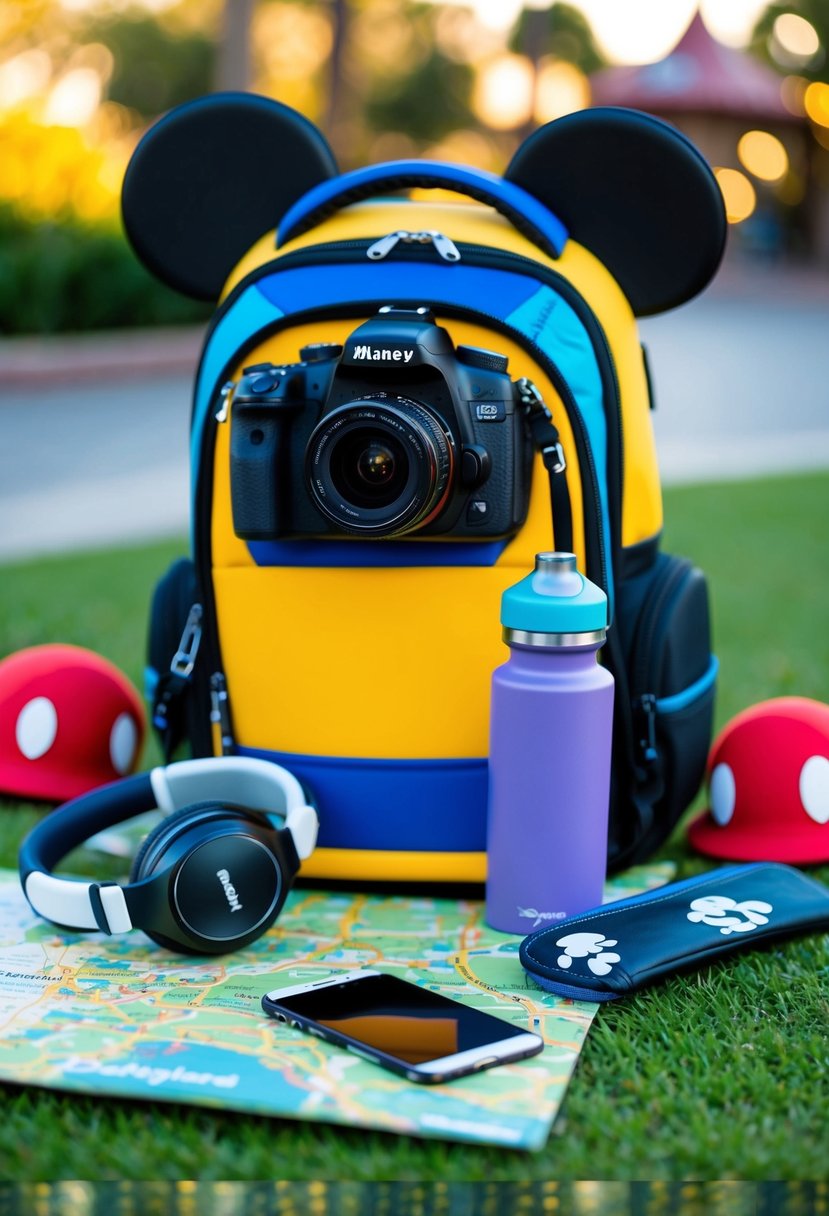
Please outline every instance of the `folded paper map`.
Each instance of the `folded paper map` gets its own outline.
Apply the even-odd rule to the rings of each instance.
[[[545,1143],[597,1005],[556,999],[530,983],[518,961],[519,939],[487,928],[480,901],[293,890],[274,928],[247,949],[212,959],[179,956],[157,946],[138,931],[121,937],[64,932],[36,918],[24,899],[16,874],[0,870],[0,1081],[134,1099],[168,1100],[286,1118],[304,1119],[532,1150]],[[266,1017],[260,999],[269,990],[363,966],[398,975],[542,1034],[546,1045],[541,1055],[437,1086],[412,1083],[354,1055]],[[606,898],[617,898],[670,881],[671,865],[637,867],[609,883]]]

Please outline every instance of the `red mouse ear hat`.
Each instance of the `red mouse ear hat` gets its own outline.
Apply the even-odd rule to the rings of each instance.
[[[46,644],[18,651],[0,662],[0,792],[33,799],[61,802],[126,775],[135,770],[145,735],[145,712],[137,689],[113,663],[84,648],[62,644]]]
[[[687,838],[694,848],[711,856],[743,861],[777,861],[795,865],[821,864],[829,861],[829,705],[803,697],[782,697],[759,703],[737,714],[715,739],[708,758],[709,809],[690,825]]]

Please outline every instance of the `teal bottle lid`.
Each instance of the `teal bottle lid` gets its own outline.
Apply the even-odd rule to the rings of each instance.
[[[537,554],[534,571],[504,592],[501,601],[501,617],[505,642],[513,641],[528,645],[583,644],[603,640],[607,625],[607,597],[601,589],[578,572],[575,554],[563,552],[545,552]]]

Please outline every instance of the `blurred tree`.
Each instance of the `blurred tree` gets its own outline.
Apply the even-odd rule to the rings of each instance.
[[[510,49],[527,56],[536,64],[544,56],[550,55],[574,64],[588,75],[604,65],[605,61],[597,49],[589,23],[582,13],[566,4],[555,3],[546,9],[523,9],[510,38]]]
[[[331,0],[332,41],[331,52],[329,57],[325,114],[323,125],[327,132],[336,139],[336,130],[338,118],[343,111],[347,100],[343,69],[344,57],[348,39],[350,6],[348,0]]]
[[[256,0],[224,0],[222,23],[219,39],[216,87],[221,90],[249,90],[251,85],[252,71],[251,24]]]
[[[469,123],[469,102],[473,73],[469,66],[451,62],[434,48],[423,63],[407,74],[404,67],[396,82],[385,81],[371,90],[366,100],[365,112],[368,123],[377,129],[405,131],[408,136],[417,141],[435,141],[454,130]]]
[[[211,91],[214,86],[217,56],[215,39],[208,33],[172,29],[154,17],[133,11],[102,17],[91,17],[84,21],[79,33],[84,40],[102,42],[112,53],[114,63],[108,90],[110,100],[137,112],[144,118],[152,118],[176,105]]]
[[[434,30],[438,5],[382,1],[365,6],[350,45],[350,75],[355,81],[360,73],[366,82],[362,88],[365,123],[376,131],[400,131],[416,142],[436,141],[454,130],[470,125],[470,100],[474,74],[470,65],[449,59],[435,42]]]

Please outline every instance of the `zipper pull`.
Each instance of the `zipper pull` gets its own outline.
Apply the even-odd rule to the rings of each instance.
[[[424,230],[417,232],[412,232],[405,230],[400,230],[380,238],[367,248],[367,257],[372,260],[383,260],[395,247],[401,241],[407,244],[418,243],[423,245],[432,244],[442,260],[449,262],[458,262],[462,256],[453,241],[443,234],[434,230]]]
[[[651,693],[642,694],[635,705],[639,718],[639,735],[638,744],[642,758],[647,766],[658,760],[658,755],[656,732],[657,698]]]
[[[233,754],[233,739],[230,720],[228,697],[225,676],[220,672],[215,672],[210,679],[210,718],[214,749],[214,754],[223,756]]]
[[[411,238],[411,234],[405,230],[399,230],[381,238],[368,247],[366,252],[369,259],[374,260],[383,260],[401,239]]]
[[[201,624],[203,612],[201,605],[197,603],[191,607],[179,644],[178,649],[170,664],[170,673],[186,680],[191,675],[194,668],[202,636],[202,629]]]
[[[450,262],[456,262],[461,260],[461,255],[457,247],[451,239],[445,235],[437,231],[431,230],[429,233],[433,244],[440,257],[445,261]]]
[[[221,404],[215,415],[215,420],[220,423],[226,422],[228,417],[228,413],[234,391],[236,386],[234,381],[227,381],[220,390]]]

